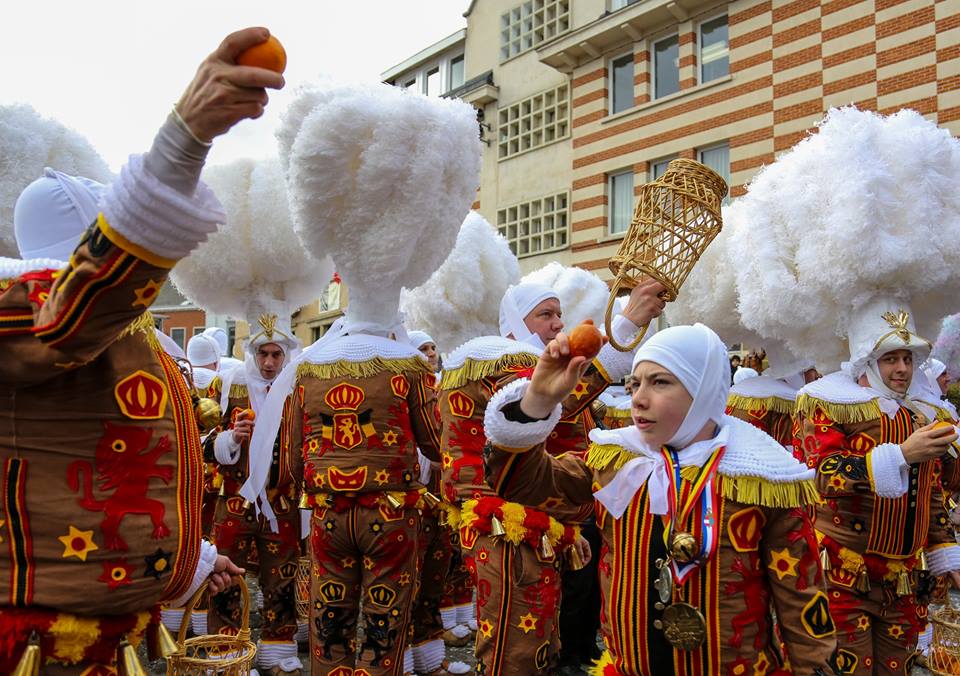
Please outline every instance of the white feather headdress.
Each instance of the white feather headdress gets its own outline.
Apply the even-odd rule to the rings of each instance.
[[[112,181],[112,175],[106,163],[86,138],[55,120],[43,117],[28,104],[0,105],[0,256],[19,257],[14,235],[13,214],[16,201],[23,189],[42,176],[46,166],[71,175],[79,175],[104,183]]]
[[[227,222],[173,269],[171,277],[178,288],[186,297],[204,309],[255,323],[262,313],[277,314],[280,321],[289,321],[289,315],[317,297],[330,281],[333,269],[329,259],[318,260],[304,250],[294,231],[289,212],[286,187],[277,159],[257,161],[242,159],[226,165],[208,167],[202,177],[223,204],[227,213]]]
[[[425,330],[434,338],[442,352],[449,352],[469,340],[481,336],[498,334],[498,309],[500,300],[508,287],[520,279],[518,262],[507,242],[479,213],[471,211],[463,222],[454,247],[445,261],[424,284],[411,290],[403,290],[400,305],[407,327]]]
[[[459,228],[475,196],[479,180],[480,147],[474,109],[462,101],[430,98],[382,84],[303,89],[285,116],[278,137],[285,160],[294,226],[305,247],[316,255],[330,255],[351,294],[347,313],[349,321],[387,327],[399,324],[398,309],[401,289],[419,287],[441,264],[452,250]]]
[[[830,111],[817,131],[756,176],[739,205],[741,225],[732,233],[731,245],[738,253],[737,275],[741,314],[748,328],[783,340],[794,353],[813,355],[820,367],[834,368],[850,356],[846,340],[859,308],[871,306],[878,299],[911,306],[919,333],[927,336],[936,331],[936,321],[955,307],[960,284],[960,248],[944,244],[960,240],[960,141],[910,109],[886,117],[849,107]]]

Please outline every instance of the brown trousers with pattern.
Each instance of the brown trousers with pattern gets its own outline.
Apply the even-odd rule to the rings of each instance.
[[[927,606],[919,603],[914,595],[897,596],[894,582],[871,581],[871,590],[866,593],[857,592],[850,584],[856,577],[851,575],[832,571],[827,575],[830,612],[837,630],[838,650],[837,657],[838,673],[862,676],[873,674],[910,674],[918,638],[926,626]]]
[[[439,525],[437,515],[425,510],[422,515],[419,545],[420,560],[419,565],[420,572],[418,586],[412,612],[412,644],[417,645],[440,638],[443,633],[443,626],[440,614],[441,601],[444,595],[446,581],[450,570],[452,552],[449,537],[449,528]]]
[[[467,567],[474,576],[477,592],[477,612],[478,628],[476,644],[477,667],[478,673],[493,675],[547,675],[557,666],[560,645],[559,636],[559,612],[561,596],[561,577],[556,556],[545,557],[536,549],[525,543],[514,545],[502,539],[479,534],[471,548],[472,534],[461,532],[461,543]]]
[[[403,660],[417,575],[419,512],[414,508],[365,507],[355,504],[340,513],[331,508],[315,508],[311,522],[311,544],[312,574],[310,620],[311,675],[319,676],[364,673],[373,676],[398,676],[403,673]],[[362,603],[364,616],[364,640],[357,652],[357,624]]]
[[[263,597],[261,638],[265,640],[292,640],[297,628],[295,584],[300,548],[299,538],[300,530],[298,509],[287,509],[286,513],[277,513],[279,532],[274,533],[266,519],[255,516],[254,506],[242,507],[242,498],[234,497],[229,499],[221,497],[218,501],[211,540],[218,546],[218,551],[240,565],[247,560],[250,551],[255,549],[259,555],[259,582]],[[208,614],[208,632],[212,634],[225,629],[229,631],[239,629],[241,621],[241,598],[239,588],[233,587],[210,599]],[[275,513],[279,507],[274,504]]]

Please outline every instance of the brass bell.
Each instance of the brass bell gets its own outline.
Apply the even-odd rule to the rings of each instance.
[[[385,498],[387,503],[391,508],[396,510],[403,507],[404,503],[397,498],[394,494],[390,493],[386,493]]]
[[[160,622],[148,626],[147,635],[147,650],[148,660],[153,661],[166,658],[178,651],[179,647],[164,624]]]
[[[12,672],[12,676],[39,676],[42,657],[37,633],[33,632],[30,637],[29,642],[16,666]]]
[[[896,592],[898,596],[909,596],[912,591],[910,583],[910,577],[905,569],[901,569],[897,576]]]
[[[947,503],[950,510],[952,510],[956,509],[958,503],[956,502],[952,496],[950,498],[949,496]]]
[[[425,491],[422,495],[423,502],[431,509],[435,509],[440,503],[440,501],[438,497],[434,495],[429,491]]]
[[[439,525],[443,526],[447,526],[449,522],[448,513],[446,509],[440,509],[438,516],[438,521]]]
[[[825,548],[820,550],[820,558],[821,568],[824,572],[828,572],[832,570],[832,567],[828,551]]]
[[[578,548],[574,545],[567,548],[565,554],[567,565],[567,569],[571,571],[575,571],[583,569],[586,565],[581,558]]]
[[[608,407],[604,402],[599,399],[595,399],[590,405],[591,413],[595,421],[602,421],[605,417],[607,415]]]
[[[506,532],[500,519],[495,516],[491,516],[491,521],[490,523],[491,529],[490,533],[491,537],[499,537],[504,536]]]
[[[861,593],[868,593],[871,589],[871,587],[868,574],[865,566],[862,566],[859,571],[855,585],[856,590]]]
[[[243,510],[247,510],[251,507],[251,503],[249,500],[245,499],[244,500],[242,504],[242,508]]]
[[[219,492],[219,496],[222,497],[226,497],[226,487],[224,482],[221,482]]]
[[[140,662],[134,647],[124,639],[118,647],[118,676],[148,676]]]
[[[541,551],[544,558],[550,558],[555,556],[555,553],[548,536],[544,534],[541,539]]]
[[[200,398],[197,402],[194,409],[196,418],[202,432],[205,433],[211,431],[220,424],[222,416],[222,411],[219,403],[212,399],[208,398]]]
[[[676,560],[682,563],[688,563],[695,558],[697,550],[697,545],[695,537],[691,533],[683,532],[675,532],[671,540],[670,549],[671,556]]]
[[[925,572],[929,571],[928,560],[925,551],[921,549],[919,553],[918,560],[916,568],[917,571]]]
[[[298,508],[301,509],[310,509],[310,500],[309,496],[306,492],[302,492],[299,499]]]

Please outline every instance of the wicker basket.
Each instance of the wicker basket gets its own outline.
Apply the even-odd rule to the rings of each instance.
[[[296,580],[296,603],[297,617],[299,622],[309,622],[309,612],[311,597],[311,557],[308,556],[304,557],[300,557],[298,561],[298,570]]]
[[[727,185],[723,178],[701,163],[685,159],[677,159],[670,162],[665,173],[656,180],[642,187],[631,224],[617,252],[609,261],[609,268],[615,276],[606,311],[606,331],[612,346],[621,351],[631,351],[640,343],[646,330],[642,330],[633,343],[627,346],[619,345],[612,333],[611,324],[614,301],[621,290],[634,288],[643,277],[652,277],[667,289],[660,296],[667,302],[675,300],[684,281],[707,247],[721,230],[721,202],[727,193]]]
[[[927,666],[933,674],[940,676],[951,675],[960,675],[960,611],[950,604],[930,613],[930,620],[933,625],[933,636],[927,659]]]
[[[210,676],[215,674],[225,676],[249,676],[257,651],[256,644],[250,640],[250,599],[248,587],[242,577],[236,577],[236,584],[240,587],[242,598],[242,618],[241,627],[236,636],[220,634],[199,636],[186,640],[186,632],[192,612],[202,595],[206,593],[206,585],[202,586],[193,596],[185,607],[185,612],[178,636],[178,650],[167,658],[167,676]]]

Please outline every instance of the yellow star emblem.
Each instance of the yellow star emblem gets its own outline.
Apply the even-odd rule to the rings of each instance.
[[[71,525],[70,524],[68,534],[57,538],[63,543],[65,549],[61,558],[77,557],[82,561],[86,561],[88,553],[100,548],[93,541],[93,530],[82,531]]]
[[[900,625],[896,624],[890,626],[887,630],[889,635],[894,638],[900,638],[904,633],[903,629]]]
[[[451,455],[447,453],[441,453],[441,463],[442,469],[446,470],[451,468],[453,464],[453,459]]]
[[[393,446],[397,444],[398,436],[396,432],[392,430],[388,430],[383,433],[383,440],[384,444],[389,446]]]
[[[483,636],[488,638],[492,637],[493,626],[491,622],[487,620],[481,620],[478,626],[478,629]]]
[[[150,306],[156,298],[161,288],[161,284],[149,279],[146,285],[134,291],[136,297],[131,307],[136,307],[141,306],[145,308]]]
[[[778,552],[771,550],[771,561],[768,565],[768,568],[777,574],[779,580],[783,580],[786,577],[797,577],[797,565],[800,559],[792,556],[786,547]]]
[[[351,557],[346,557],[340,560],[342,568],[351,568],[355,565],[356,561]]]
[[[828,482],[828,486],[834,490],[839,491],[844,490],[846,486],[846,478],[839,474],[835,474],[830,477]]]
[[[364,567],[368,570],[372,570],[375,566],[375,562],[371,557],[363,556],[363,563]]]
[[[754,663],[753,667],[755,676],[763,676],[768,673],[770,665],[769,659],[764,652],[760,652],[757,662]]]
[[[516,626],[522,630],[526,634],[535,629],[536,629],[537,620],[530,612],[520,617],[520,620]]]
[[[868,615],[860,615],[857,620],[857,629],[861,631],[867,631],[870,627],[870,621]]]
[[[382,486],[389,482],[389,474],[387,470],[381,469],[375,475],[374,480],[377,484]]]
[[[589,393],[589,391],[587,383],[581,380],[577,384],[572,393],[573,395],[578,401]]]
[[[410,574],[405,572],[400,575],[398,581],[401,586],[405,586],[411,583],[411,578]]]

